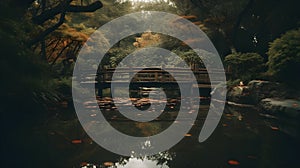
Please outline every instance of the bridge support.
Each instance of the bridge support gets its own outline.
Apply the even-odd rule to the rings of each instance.
[[[104,88],[100,85],[102,84],[98,85],[97,89],[99,90],[97,92],[99,93],[97,94],[101,99],[103,96],[103,90]]]

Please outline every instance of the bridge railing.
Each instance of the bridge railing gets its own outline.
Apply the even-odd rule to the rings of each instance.
[[[103,82],[107,81],[109,82],[112,78],[112,76],[114,76],[114,80],[117,81],[128,81],[130,76],[134,74],[135,74],[132,80],[130,81],[135,82],[174,82],[176,81],[171,74],[165,71],[161,70],[149,70],[135,71],[131,71],[121,70],[119,71],[113,71],[115,72],[108,71],[108,72],[104,74]],[[172,73],[175,77],[176,76],[177,81],[187,81],[191,79],[187,72],[177,71],[172,71]]]
[[[190,75],[190,69],[186,68],[164,68],[164,70],[157,68],[149,68],[141,70],[140,69],[142,68],[138,68],[137,67],[133,68],[125,68],[117,69],[117,70],[112,68],[108,69],[104,69],[100,71],[98,71],[97,76],[97,81],[101,83],[107,83],[111,82],[113,75],[114,77],[114,81],[118,81],[120,82],[129,80],[129,77],[135,74],[131,82],[187,82],[192,80],[193,78],[194,77]],[[210,83],[210,81],[207,70],[201,68],[193,70],[194,75],[198,82],[199,83]],[[224,70],[218,69],[217,69],[212,72],[215,73],[222,73],[223,71]],[[176,76],[176,81],[175,79],[172,75]],[[214,79],[215,82],[218,79]]]

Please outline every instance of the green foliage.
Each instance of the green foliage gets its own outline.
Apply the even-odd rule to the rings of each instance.
[[[185,51],[178,50],[174,52],[176,53],[176,54],[184,60],[187,64],[191,66],[192,64],[197,62],[201,62],[201,61],[198,55],[194,51],[190,49],[191,50]],[[170,61],[172,61],[171,59]],[[176,61],[175,59],[174,61]],[[176,63],[175,64],[176,66]]]
[[[213,53],[201,49],[199,50],[195,50],[195,51],[191,49],[185,50],[182,49],[182,48],[178,48],[174,50],[171,51],[173,52],[186,62],[190,67],[197,65],[197,67],[201,68],[205,68],[204,61],[208,64],[211,64],[212,62]],[[170,60],[168,61],[172,63],[170,64],[178,65],[179,62],[175,62],[179,60],[176,59],[174,60]]]
[[[54,89],[65,97],[67,98],[71,97],[72,93],[71,94],[72,90],[71,88],[72,86],[72,78],[70,77],[61,77],[63,78],[55,79],[53,80],[54,84],[53,82],[53,89]]]
[[[115,47],[111,49],[110,49],[108,53],[106,55],[102,61],[102,64],[105,65],[109,65],[111,67],[117,67],[120,62],[127,56],[134,51],[134,48],[132,47],[125,48],[119,47]],[[133,44],[131,43],[129,43],[129,46]]]
[[[232,78],[235,79],[240,79],[246,81],[256,78],[259,73],[262,72],[264,64],[263,63],[263,59],[259,54],[255,53],[233,53],[235,54],[231,54],[225,57],[225,63],[232,74]]]
[[[25,40],[23,28],[23,24],[9,19],[1,22],[0,37],[2,52],[0,65],[2,69],[1,73],[3,74],[1,76],[4,81],[5,82],[1,82],[2,88],[0,89],[4,89],[2,93],[11,92],[20,92],[21,87],[17,86],[22,86],[22,90],[27,91],[33,91],[33,88],[38,87],[39,83],[37,80],[43,79],[47,74],[45,69],[42,67],[46,66],[25,46]]]
[[[270,42],[270,47],[268,52],[267,53],[269,57],[268,63],[268,72],[272,75],[278,80],[289,83],[290,82],[300,82],[299,71],[300,73],[300,29],[296,29],[298,30],[291,30],[287,32],[279,38],[278,38],[271,43]]]
[[[53,82],[49,67],[40,57],[33,53],[32,49],[27,46],[27,43],[29,39],[28,33],[36,29],[25,18],[12,17],[10,18],[3,18],[0,22],[0,35],[1,55],[0,59],[1,75],[2,80],[0,84],[0,90],[1,94],[0,99],[3,104],[2,108],[13,115],[17,115],[29,113],[40,113],[46,103],[59,101],[58,93],[51,87]]]

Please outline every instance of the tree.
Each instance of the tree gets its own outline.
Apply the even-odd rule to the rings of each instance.
[[[50,20],[54,18],[56,17],[54,16],[60,15],[58,22],[52,26],[51,26],[45,30],[30,42],[33,44],[40,41],[46,37],[48,35],[55,30],[64,23],[65,19],[66,13],[71,12],[93,12],[102,7],[103,5],[100,1],[96,1],[86,6],[76,5],[72,4],[73,0],[62,1],[58,1],[60,2],[53,4],[49,4],[47,7],[47,0],[41,0],[41,4],[37,6],[37,8],[34,14],[33,15],[32,19],[35,24],[41,25]]]
[[[263,59],[259,54],[255,53],[233,53],[235,54],[231,54],[225,57],[225,63],[232,74],[232,78],[235,79],[239,79],[247,81],[252,79],[256,77],[261,72],[262,72],[264,64],[263,63]]]
[[[287,32],[279,38],[278,38],[271,43],[270,42],[270,47],[268,52],[267,53],[269,57],[268,63],[268,72],[272,75],[278,80],[289,83],[294,82],[300,83],[299,71],[300,73],[300,28],[295,30],[291,30]]]
[[[75,58],[76,51],[82,46],[78,46],[83,42],[76,40],[76,42],[73,40],[55,39],[47,37],[53,32],[57,30],[65,23],[68,12],[69,13],[93,12],[98,9],[103,7],[103,4],[98,0],[88,4],[84,4],[82,0],[74,0],[60,1],[52,0],[54,1],[46,0],[40,0],[38,1],[34,1],[29,9],[31,16],[31,20],[38,28],[32,33],[32,37],[29,41],[29,45],[35,48],[40,47],[41,49],[40,51],[42,59],[48,61],[49,57],[47,51],[47,47],[52,47],[52,42],[59,45],[56,45],[58,48],[61,41],[62,42],[68,41],[71,42],[67,46],[60,47],[63,50],[59,53],[67,52]],[[57,59],[62,55],[58,54],[52,63],[55,63]],[[56,43],[55,40],[59,40]],[[70,48],[70,50],[66,50]],[[71,54],[71,50],[73,51]],[[76,45],[74,46],[70,45]]]
[[[225,56],[233,51],[242,52],[255,52],[265,57],[268,49],[268,43],[273,40],[281,34],[300,25],[299,19],[300,15],[298,7],[300,5],[300,1],[296,0],[250,0],[191,0],[189,1],[179,1],[182,3],[191,3],[193,4],[189,10],[189,14],[196,15],[202,23],[199,27],[206,32],[218,50],[218,51],[221,56]],[[179,9],[181,6],[176,3]],[[176,2],[180,0],[175,0]]]

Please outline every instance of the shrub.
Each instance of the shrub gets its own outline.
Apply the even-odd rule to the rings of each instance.
[[[280,81],[288,83],[295,82],[299,83],[300,82],[300,78],[299,74],[300,70],[300,29],[296,29],[298,30],[291,30],[287,32],[279,38],[275,39],[270,45],[268,52],[267,51],[268,57],[268,73],[269,73],[276,79]]]
[[[231,77],[234,79],[240,79],[246,81],[256,78],[259,73],[263,71],[263,65],[264,67],[263,59],[259,54],[255,53],[234,53],[225,57],[225,63],[232,74]]]

